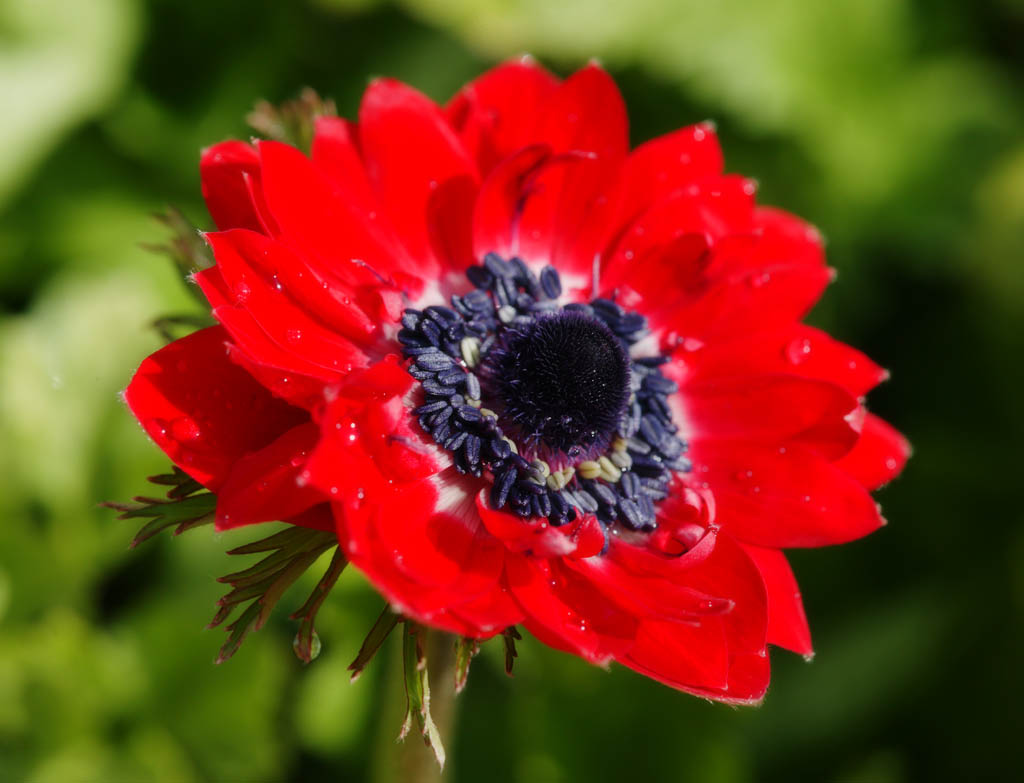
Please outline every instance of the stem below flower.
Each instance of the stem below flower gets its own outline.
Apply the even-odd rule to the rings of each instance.
[[[397,676],[397,662],[390,663],[389,681],[394,684],[385,689],[388,706],[383,712],[383,719],[380,729],[382,736],[376,749],[376,761],[373,779],[376,783],[439,783],[446,778],[431,749],[425,745],[417,729],[413,728],[404,740],[395,744],[395,740],[401,721],[395,719],[397,712],[392,708],[405,703],[401,676]],[[454,739],[453,732],[455,712],[455,640],[449,633],[420,627],[428,670],[430,691],[430,712],[434,722],[450,753]]]

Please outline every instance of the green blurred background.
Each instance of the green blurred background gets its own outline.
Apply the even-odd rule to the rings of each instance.
[[[1021,499],[1024,338],[1024,46],[1024,5],[1018,0],[774,0],[767,2],[523,0],[321,0],[309,2],[174,0],[0,0],[0,781],[185,781],[370,780],[393,749],[401,711],[395,638],[355,686],[344,671],[381,604],[357,573],[346,573],[319,617],[324,655],[304,669],[289,650],[294,628],[283,610],[226,665],[212,665],[223,634],[202,629],[220,592],[213,578],[236,568],[223,551],[254,537],[250,531],[216,538],[205,530],[126,549],[135,528],[94,504],[142,492],[145,476],[167,466],[117,400],[137,363],[160,342],[148,325],[153,316],[191,306],[168,262],[137,247],[166,237],[150,215],[170,202],[205,224],[195,164],[200,146],[248,133],[243,117],[257,97],[279,102],[312,85],[351,117],[369,76],[393,74],[443,101],[467,80],[505,56],[528,50],[563,74],[598,56],[626,94],[635,142],[705,118],[716,119],[730,169],[759,178],[762,200],[801,213],[823,229],[839,278],[811,319],[891,368],[894,378],[871,396],[872,407],[906,432],[917,450],[903,478],[879,494],[891,525],[852,546],[792,554],[816,640],[816,661],[775,651],[773,684],[763,708],[735,710],[684,696],[619,668],[605,672],[525,640],[514,680],[505,677],[496,643],[476,660],[448,742],[452,781],[877,781],[1014,779],[1024,766],[1018,705],[1024,700],[1024,532]]]

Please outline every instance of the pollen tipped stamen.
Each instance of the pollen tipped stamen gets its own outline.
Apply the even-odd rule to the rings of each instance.
[[[431,306],[422,311],[406,309],[398,336],[412,376],[419,381],[426,401],[414,410],[421,426],[439,445],[449,451],[458,472],[492,477],[491,505],[525,517],[545,517],[553,526],[563,525],[581,513],[592,513],[606,526],[646,532],[656,529],[655,503],[667,496],[672,472],[690,470],[666,400],[677,386],[660,372],[666,357],[629,358],[629,348],[647,334],[647,320],[606,298],[558,307],[562,288],[557,271],[547,266],[537,277],[520,258],[506,260],[489,253],[483,264],[466,270],[475,289],[462,296],[452,296],[452,307]]]

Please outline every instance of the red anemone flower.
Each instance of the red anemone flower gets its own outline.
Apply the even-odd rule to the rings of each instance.
[[[831,279],[817,231],[790,214],[756,205],[752,181],[723,173],[722,155],[711,125],[690,126],[629,150],[623,101],[609,75],[593,64],[561,82],[527,59],[495,68],[464,88],[443,109],[399,81],[378,79],[365,91],[357,122],[319,118],[310,156],[280,142],[223,142],[201,155],[202,190],[218,231],[206,235],[217,265],[195,276],[219,324],[176,341],[146,359],[126,392],[127,403],[148,433],[176,464],[216,494],[219,529],[273,520],[336,531],[344,552],[398,611],[429,626],[481,639],[520,623],[545,643],[602,665],[613,660],[676,688],[722,702],[760,701],[770,679],[766,643],[809,655],[813,650],[798,588],[782,549],[837,544],[865,535],[884,523],[869,492],[898,474],[909,452],[905,439],[863,407],[863,397],[886,373],[864,355],[799,322]]]

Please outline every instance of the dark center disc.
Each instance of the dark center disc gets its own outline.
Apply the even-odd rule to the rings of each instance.
[[[622,344],[603,323],[574,312],[564,312],[539,318],[532,323],[508,328],[484,359],[482,373],[490,393],[501,408],[504,422],[512,423],[521,444],[543,457],[561,452],[572,460],[583,459],[603,452],[620,422],[629,398],[629,359]]]

